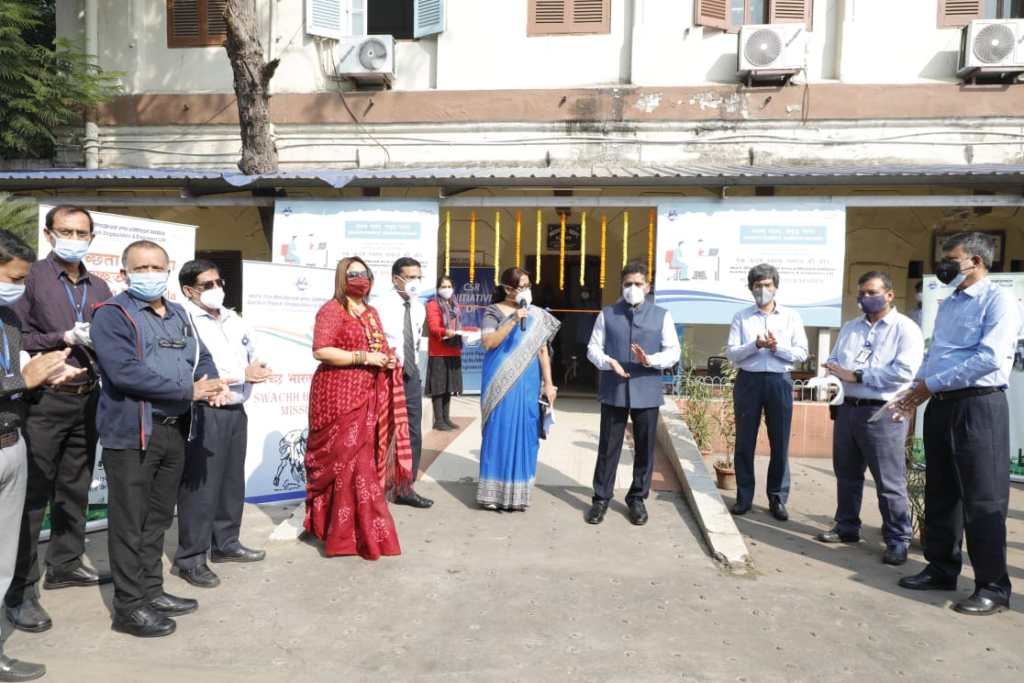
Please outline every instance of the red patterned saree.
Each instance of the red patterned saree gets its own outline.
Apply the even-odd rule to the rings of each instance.
[[[307,485],[305,529],[324,542],[325,553],[329,556],[357,554],[366,559],[377,559],[382,555],[398,555],[401,551],[395,526],[387,506],[386,494],[400,489],[411,477],[411,451],[406,404],[400,367],[390,370],[364,366],[341,367],[321,364],[312,379],[309,402],[309,431],[305,461]],[[313,350],[330,347],[353,351],[383,352],[390,355],[376,310],[368,306],[361,316],[351,314],[333,298],[318,311],[314,331]]]

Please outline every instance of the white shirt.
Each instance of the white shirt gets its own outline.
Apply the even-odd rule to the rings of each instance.
[[[240,380],[230,386],[232,395],[227,404],[238,404],[248,400],[252,390],[252,384],[244,381],[246,368],[256,357],[252,331],[246,322],[235,312],[226,308],[221,309],[219,319],[215,319],[212,315],[189,300],[184,300],[184,307],[191,316],[198,335],[209,351],[217,368],[220,377]]]
[[[397,289],[393,288],[382,295],[373,297],[369,303],[378,311],[388,344],[395,352],[396,356],[401,364],[405,366],[404,351],[404,327],[405,305],[406,300]],[[425,307],[417,297],[411,300],[411,317],[413,341],[418,357],[420,350],[422,334],[426,316]]]
[[[924,340],[920,328],[909,318],[894,309],[872,325],[863,314],[843,325],[828,361],[837,363],[846,370],[862,370],[862,383],[844,382],[844,395],[852,398],[871,399],[889,401],[901,390],[910,386],[921,365],[924,353]]]
[[[671,368],[674,364],[680,361],[681,350],[674,323],[670,313],[666,311],[661,334],[661,351],[647,355],[651,367],[659,369]],[[602,311],[597,317],[593,329],[587,350],[587,357],[596,368],[601,371],[608,371],[612,369],[610,363],[611,357],[604,352],[605,340],[605,323]]]
[[[769,314],[763,313],[755,304],[736,313],[731,324],[725,356],[736,368],[750,372],[763,372],[786,373],[792,371],[795,364],[804,362],[808,355],[808,343],[801,318],[795,311],[776,303],[774,310]],[[775,353],[767,348],[757,348],[756,340],[759,335],[764,336],[767,331],[771,331],[778,343]]]

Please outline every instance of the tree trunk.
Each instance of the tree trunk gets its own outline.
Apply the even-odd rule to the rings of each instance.
[[[264,54],[258,35],[257,21],[251,0],[227,0],[225,7],[225,16],[227,31],[225,46],[232,68],[239,118],[242,147],[242,153],[238,166],[243,173],[250,175],[276,172],[278,168],[278,155],[272,132],[272,125],[269,108],[269,84],[279,64],[279,60],[264,62]]]

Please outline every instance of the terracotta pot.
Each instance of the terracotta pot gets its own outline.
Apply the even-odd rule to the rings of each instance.
[[[717,480],[717,487],[723,490],[732,491],[737,489],[736,477],[734,468],[716,464],[714,468]]]
[[[709,461],[712,457],[714,451],[710,448],[705,450],[701,450],[701,454],[704,460]]]

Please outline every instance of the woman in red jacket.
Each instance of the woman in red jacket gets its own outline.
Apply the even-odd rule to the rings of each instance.
[[[462,338],[458,333],[460,329],[460,309],[454,298],[453,280],[446,276],[440,276],[437,281],[435,298],[426,304],[426,317],[429,336],[426,384],[424,393],[432,398],[434,419],[433,430],[449,431],[459,428],[450,419],[450,402],[452,394],[462,394],[461,352]]]

